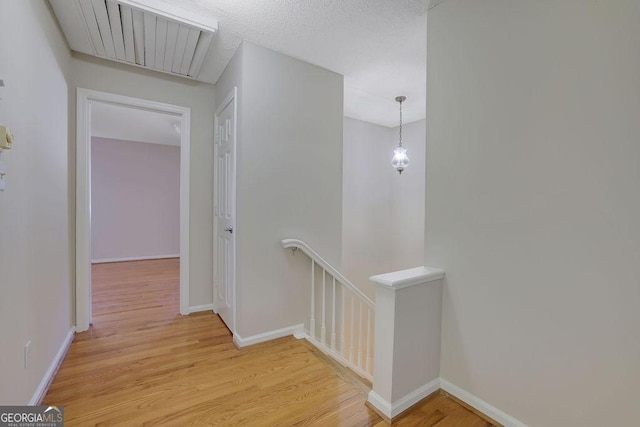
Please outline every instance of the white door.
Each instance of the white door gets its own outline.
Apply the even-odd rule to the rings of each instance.
[[[233,334],[235,330],[235,242],[236,230],[234,230],[235,222],[235,163],[236,129],[236,88],[227,98],[215,114],[215,147],[214,152],[215,158],[214,171],[215,175],[214,190],[214,290],[216,308],[218,313]]]

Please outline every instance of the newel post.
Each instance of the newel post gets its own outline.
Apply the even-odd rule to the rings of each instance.
[[[368,404],[389,421],[422,399],[440,388],[439,380],[442,306],[442,280],[445,274],[443,270],[425,267],[411,269],[373,276],[369,279],[376,284],[373,388],[368,397]]]

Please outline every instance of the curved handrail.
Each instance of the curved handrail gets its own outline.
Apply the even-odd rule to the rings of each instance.
[[[363,300],[370,308],[375,308],[375,303],[346,278],[341,273],[325,260],[315,251],[308,245],[305,242],[298,239],[285,239],[281,241],[284,248],[294,248],[302,250],[306,255],[319,265],[331,275],[337,279],[343,285]]]

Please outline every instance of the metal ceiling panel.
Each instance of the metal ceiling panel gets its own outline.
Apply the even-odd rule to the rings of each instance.
[[[72,50],[120,62],[189,78],[197,78],[202,65],[217,31],[217,22],[173,7],[170,11],[157,9],[150,0],[49,0]]]

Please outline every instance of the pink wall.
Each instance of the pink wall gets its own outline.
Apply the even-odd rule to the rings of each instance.
[[[179,213],[180,147],[125,141],[93,137],[92,142],[92,186],[91,190],[92,250],[92,260],[98,260],[160,256],[179,254]]]

